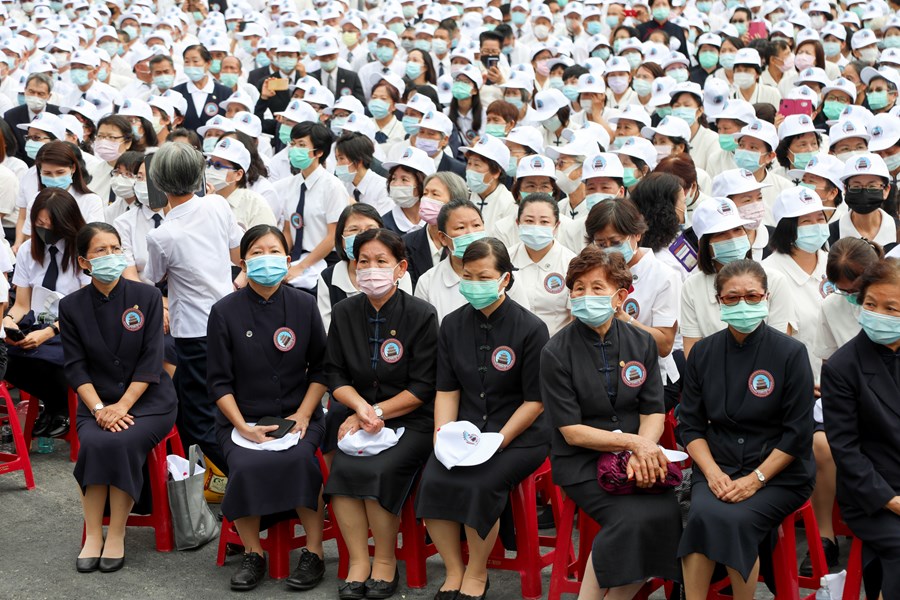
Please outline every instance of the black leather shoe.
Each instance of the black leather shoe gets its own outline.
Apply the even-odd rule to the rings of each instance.
[[[308,590],[313,588],[321,582],[324,576],[325,570],[324,561],[315,554],[305,548],[301,550],[301,555],[297,567],[291,575],[286,580],[287,585],[292,589],[301,590]]]
[[[85,558],[76,558],[76,570],[80,573],[89,573],[97,571],[100,563],[100,557],[89,557]]]
[[[57,416],[52,419],[49,429],[45,435],[51,438],[58,438],[67,434],[70,426],[69,417]]]
[[[46,432],[49,430],[51,423],[51,416],[45,411],[38,415],[32,427],[32,437],[36,438],[45,436]]]
[[[242,560],[241,565],[237,572],[233,575],[230,581],[230,586],[232,590],[239,591],[245,591],[254,589],[261,582],[265,575],[266,569],[266,558],[257,553],[244,553]]]
[[[539,509],[538,514],[538,529],[543,530],[554,529],[556,525],[555,525],[553,512],[551,507],[546,506]]]
[[[111,573],[120,570],[124,566],[125,560],[124,556],[120,558],[105,558],[101,557],[99,560],[99,571],[105,573]]]
[[[389,598],[394,595],[397,590],[399,583],[399,570],[395,566],[395,575],[392,581],[376,580],[370,578],[365,583],[365,597],[371,599],[384,599]]]
[[[822,538],[822,544],[828,572],[836,572],[840,566],[839,562],[840,552],[838,544],[830,539]],[[811,577],[813,574],[813,569],[809,552],[807,551],[806,556],[798,570],[799,575],[803,577]]]
[[[459,594],[459,590],[452,590],[440,591],[440,590],[434,595],[434,600],[457,600]]]
[[[359,581],[346,581],[338,586],[338,592],[340,600],[360,600],[365,598],[366,587],[365,586],[365,582]]]
[[[489,578],[486,582],[484,592],[479,596],[473,596],[461,593],[457,594],[457,600],[485,600],[488,591],[490,586]]]

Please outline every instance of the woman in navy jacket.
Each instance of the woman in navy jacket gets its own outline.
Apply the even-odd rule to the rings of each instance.
[[[63,298],[60,303],[61,332],[67,379],[81,400],[77,414],[77,425],[80,447],[74,474],[82,490],[86,538],[75,568],[80,572],[119,570],[124,563],[124,536],[127,517],[143,486],[142,469],[148,454],[169,432],[174,425],[177,402],[173,383],[163,368],[163,312],[161,292],[155,287],[121,278],[121,274],[127,265],[117,231],[106,223],[90,223],[81,229],[76,240],[79,266],[91,274],[91,284]],[[110,525],[104,542],[102,524],[107,498],[110,506]]]
[[[863,331],[833,354],[823,365],[821,384],[826,433],[837,468],[837,499],[844,519],[854,534],[863,541],[866,588],[867,597],[900,598],[900,434],[900,286],[900,259],[886,259],[868,268],[864,274],[858,297],[862,310],[859,320]],[[878,574],[877,560],[881,568]]]

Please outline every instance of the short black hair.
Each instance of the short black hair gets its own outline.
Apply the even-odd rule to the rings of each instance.
[[[555,219],[558,224],[560,219],[559,200],[550,194],[540,192],[531,194],[526,198],[519,201],[517,213],[517,218],[520,219],[524,208],[533,203],[547,203],[551,208]]]
[[[334,136],[328,127],[318,122],[307,121],[296,124],[291,131],[291,139],[299,139],[305,137],[309,137],[313,146],[313,149],[322,152],[318,160],[320,165],[324,165],[330,153],[332,144],[334,140]]]
[[[253,227],[246,231],[242,237],[240,244],[240,257],[244,259],[251,245],[261,238],[269,234],[275,235],[281,243],[286,255],[289,254],[288,245],[287,241],[281,229],[271,225],[265,224],[261,224]]]
[[[788,156],[789,147],[793,140],[801,135],[806,134],[804,133],[783,137],[775,149],[776,159],[781,166],[789,170],[794,168]],[[821,150],[822,138],[821,134],[817,132],[813,132],[815,136],[819,149]]]
[[[783,217],[777,224],[770,237],[769,244],[770,249],[776,252],[783,254],[790,255],[792,251],[797,238],[799,217]]]
[[[514,277],[513,273],[516,269],[510,258],[505,244],[496,238],[490,237],[485,237],[470,244],[465,251],[462,258],[462,263],[464,264],[485,258],[493,257],[495,269],[502,274],[506,273],[510,274],[509,282],[506,287],[507,292],[511,289],[514,283]]]
[[[709,275],[716,275],[715,261],[712,255],[711,238],[714,234],[708,234],[699,238],[698,243],[697,254],[698,266],[703,273]],[[752,260],[752,249],[749,249],[745,258]]]
[[[609,226],[620,234],[642,236],[647,230],[647,225],[633,200],[627,199],[611,200],[600,202],[591,208],[586,218],[585,223],[586,240],[588,244],[593,244],[594,235]]]
[[[363,134],[356,132],[344,132],[336,143],[335,150],[340,152],[352,162],[361,164],[365,169],[369,169],[371,165],[375,149],[373,141]]]
[[[496,41],[502,49],[504,38],[504,36],[500,34],[495,31],[485,30],[479,36],[479,45],[481,45],[486,41]]]
[[[199,135],[195,130],[182,127],[178,127],[171,131],[167,137],[167,141],[179,137],[183,137],[187,138],[190,145],[199,151],[202,151],[202,141]]]
[[[383,221],[381,217],[373,206],[362,202],[358,202],[345,207],[336,223],[335,232],[334,245],[335,251],[342,261],[348,261],[349,257],[346,253],[343,238],[343,233],[347,220],[353,215],[362,215],[373,220],[377,223],[380,229],[384,226]]]
[[[590,73],[590,70],[580,65],[573,65],[566,68],[563,73],[563,80],[565,81],[573,77],[579,77],[582,75]]]
[[[649,229],[642,236],[641,245],[658,251],[669,246],[678,234],[680,230],[680,224],[675,206],[678,195],[683,190],[680,178],[669,173],[659,172],[654,172],[641,179],[635,187],[631,190],[630,197],[638,209]]]
[[[116,169],[121,166],[125,167],[126,170],[132,174],[137,174],[145,158],[145,153],[129,150],[122,154],[116,161],[114,165]]]
[[[75,242],[77,254],[85,259],[89,251],[91,241],[99,233],[110,233],[116,236],[121,245],[121,238],[119,232],[110,224],[103,222],[92,222],[85,225],[78,231]]]
[[[358,257],[363,245],[372,241],[379,241],[387,247],[398,262],[407,259],[406,248],[402,238],[395,232],[388,229],[380,228],[365,231],[357,235],[354,241],[353,249],[354,255]]]
[[[193,50],[198,51],[204,61],[208,63],[212,63],[212,57],[210,51],[202,44],[194,44],[186,47],[182,54],[184,58],[188,52]]]
[[[174,62],[170,56],[161,54],[158,54],[151,58],[148,64],[151,70],[156,65],[164,62],[168,62],[170,64],[174,67]]]
[[[505,23],[501,23],[494,29],[494,33],[501,35],[504,40],[514,36],[513,29],[509,24]],[[508,14],[508,6],[505,14]],[[501,7],[501,14],[503,11]]]
[[[722,290],[727,282],[735,277],[746,275],[753,276],[759,280],[764,290],[768,292],[768,279],[767,274],[763,266],[758,262],[751,259],[742,259],[729,263],[723,267],[716,276],[714,283],[717,296],[720,295]]]
[[[467,198],[465,199],[452,199],[441,207],[437,219],[437,226],[439,231],[446,234],[446,225],[451,213],[458,209],[467,208],[474,209],[483,221],[483,216],[478,207]]]

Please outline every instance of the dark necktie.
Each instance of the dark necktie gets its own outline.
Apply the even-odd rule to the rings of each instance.
[[[387,74],[391,72],[390,68],[386,67],[385,66],[382,70],[382,71],[383,74]]]
[[[361,200],[361,193],[359,189],[354,189],[353,194],[355,200],[358,204]]]
[[[347,62],[351,64],[352,66],[353,58],[353,52],[354,51],[350,50],[347,55]]]
[[[378,131],[377,131],[375,135],[375,140],[377,143],[382,144],[388,141],[388,137],[384,132]]]
[[[305,204],[306,184],[302,183],[300,190],[300,194],[295,215],[291,217],[291,223],[295,230],[295,238],[293,247],[291,251],[291,257],[292,261],[298,261],[303,251],[302,247],[304,227],[303,218]]]
[[[49,246],[50,257],[50,261],[42,281],[42,287],[55,292],[59,273],[59,266],[57,262],[57,255],[59,251],[56,246]]]
[[[443,62],[439,62],[439,77],[443,77],[444,76],[444,72],[445,70]]]
[[[154,229],[159,227],[162,221],[162,216],[158,214],[154,214],[152,215],[152,219],[154,222]]]

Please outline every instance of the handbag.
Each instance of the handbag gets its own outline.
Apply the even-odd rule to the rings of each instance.
[[[205,461],[197,444],[190,446],[188,463],[179,474],[180,478],[172,478],[167,482],[168,496],[176,548],[182,550],[200,547],[218,536],[219,532],[219,524],[208,505],[204,495],[205,471]],[[181,457],[169,456],[170,472],[172,471],[172,459]],[[199,460],[204,468],[197,470],[197,464]]]
[[[600,455],[597,462],[597,479],[601,488],[611,495],[626,495],[638,493],[651,494],[659,494],[676,487],[682,480],[682,473],[680,467],[676,464],[671,462],[667,463],[667,473],[664,480],[657,480],[651,488],[639,488],[635,479],[628,479],[627,472],[627,464],[631,456],[631,452],[605,452]]]

